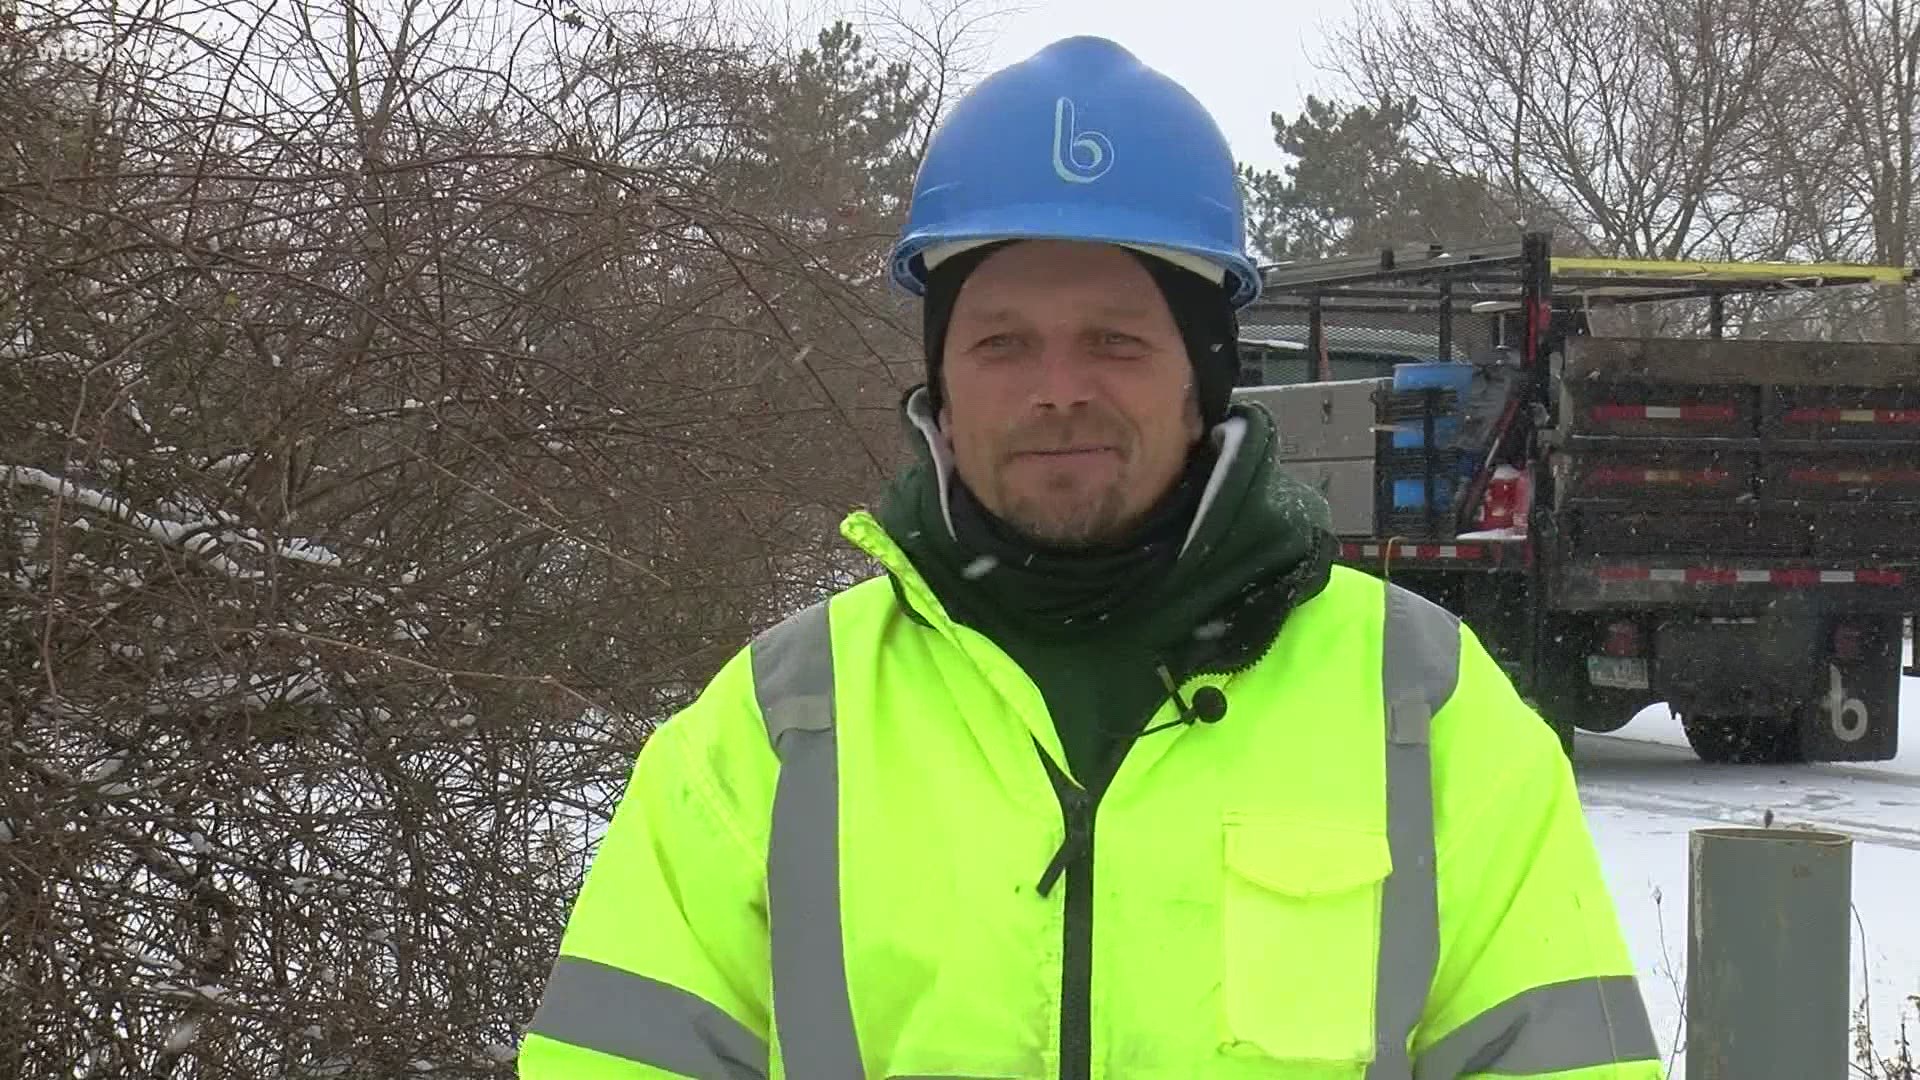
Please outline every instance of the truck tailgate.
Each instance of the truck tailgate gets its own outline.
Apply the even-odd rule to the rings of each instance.
[[[1680,599],[1706,592],[1759,598],[1787,589],[1898,611],[1920,603],[1920,348],[1879,344],[1574,338],[1568,341],[1549,461],[1554,562],[1565,599]]]

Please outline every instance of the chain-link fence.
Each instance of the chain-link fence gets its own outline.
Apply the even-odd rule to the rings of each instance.
[[[1241,317],[1241,386],[1282,385],[1316,380],[1316,375],[1332,381],[1390,377],[1396,364],[1443,359],[1439,316],[1434,312],[1394,310],[1380,305],[1325,304],[1321,315],[1325,362],[1316,364],[1309,308],[1304,302],[1288,297],[1251,306]],[[1450,358],[1462,361],[1481,358],[1501,340],[1500,316],[1460,311],[1451,318]]]

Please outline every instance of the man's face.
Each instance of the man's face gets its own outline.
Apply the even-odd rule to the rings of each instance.
[[[1028,240],[993,253],[967,277],[955,302],[944,345],[944,404],[940,421],[953,446],[958,474],[989,510],[1033,540],[1064,548],[1118,540],[1137,524],[1174,482],[1201,430],[1190,364],[1172,313],[1148,271],[1128,252],[1108,245]]]

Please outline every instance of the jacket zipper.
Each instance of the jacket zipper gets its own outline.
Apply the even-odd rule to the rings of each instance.
[[[1060,804],[1065,830],[1063,841],[1041,877],[1037,891],[1045,899],[1064,878],[1060,1069],[1060,1080],[1090,1080],[1092,1051],[1091,1012],[1093,944],[1093,915],[1094,828],[1100,800],[1137,737],[1116,743],[1116,751],[1089,788],[1082,788],[1065,775],[1042,746],[1035,744]],[[1178,681],[1187,683],[1200,676],[1229,677],[1254,667],[1271,651],[1274,642],[1268,641],[1256,654],[1236,664],[1199,670]]]
[[[1066,777],[1043,751],[1042,756],[1061,806],[1065,827],[1064,841],[1041,878],[1038,888],[1043,898],[1065,877],[1060,1048],[1060,1080],[1090,1080],[1092,1047],[1091,1024],[1093,832],[1099,798],[1098,790],[1084,790]]]

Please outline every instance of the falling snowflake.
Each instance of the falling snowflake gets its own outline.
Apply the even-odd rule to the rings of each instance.
[[[165,1042],[165,1051],[170,1054],[180,1054],[192,1043],[200,1028],[200,1021],[191,1019],[180,1022],[173,1027]]]
[[[1218,640],[1226,635],[1232,626],[1228,619],[1217,619],[1196,626],[1193,631],[1193,635],[1197,640],[1208,641]]]

